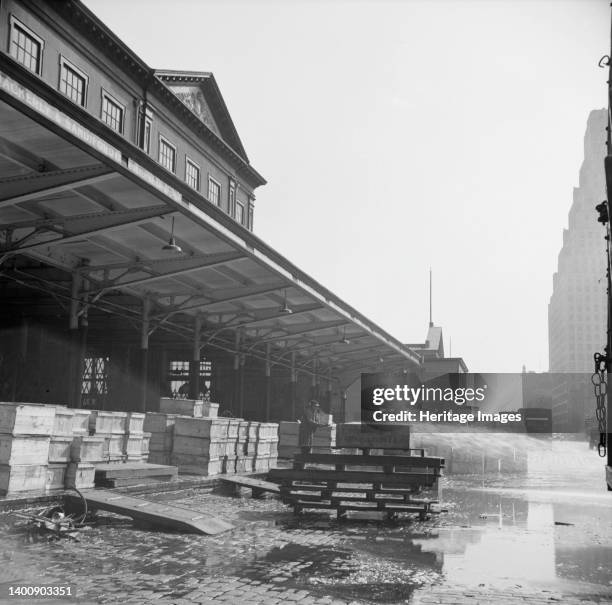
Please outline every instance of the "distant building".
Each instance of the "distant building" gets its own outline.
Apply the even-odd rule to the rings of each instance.
[[[554,382],[552,407],[555,430],[574,432],[583,430],[585,417],[592,416],[594,408],[593,392],[588,377],[593,370],[593,352],[603,351],[606,338],[605,250],[604,231],[596,219],[595,206],[606,198],[603,164],[607,118],[606,109],[592,111],[589,116],[584,142],[584,160],[580,170],[579,186],[574,188],[573,201],[569,214],[568,227],[563,234],[563,244],[559,254],[557,271],[553,276],[553,290],[548,309],[549,344],[549,372],[584,374]]]

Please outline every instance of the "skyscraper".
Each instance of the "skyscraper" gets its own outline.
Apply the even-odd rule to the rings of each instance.
[[[583,430],[585,417],[593,416],[595,406],[592,388],[586,378],[593,370],[593,352],[603,352],[606,340],[606,279],[604,230],[597,220],[595,205],[605,199],[605,179],[603,165],[607,117],[606,109],[592,111],[589,116],[584,141],[584,158],[579,175],[579,186],[574,188],[572,205],[569,212],[568,227],[563,234],[563,244],[559,254],[557,271],[553,276],[553,290],[548,309],[549,347],[549,372],[582,373],[584,378],[576,377],[562,381],[556,380],[553,395],[553,421],[556,430],[570,431]]]

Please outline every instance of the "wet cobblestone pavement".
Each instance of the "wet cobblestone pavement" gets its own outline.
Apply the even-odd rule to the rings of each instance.
[[[566,603],[612,603],[612,497],[601,491],[602,477],[594,465],[592,473],[582,472],[583,486],[562,477],[524,477],[443,479],[440,498],[449,511],[429,521],[378,522],[371,520],[334,521],[326,513],[306,514],[297,518],[275,498],[255,499],[188,490],[146,496],[218,515],[236,524],[236,530],[215,537],[158,532],[134,527],[128,519],[104,513],[98,526],[83,532],[78,542],[65,539],[54,542],[30,540],[10,514],[0,515],[0,588],[13,584],[70,584],[77,587],[77,603],[135,603],[184,604],[207,603],[391,604]],[[27,602],[5,597],[2,603]]]

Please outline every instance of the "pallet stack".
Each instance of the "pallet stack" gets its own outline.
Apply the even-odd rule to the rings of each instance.
[[[191,418],[179,416],[175,419],[173,447],[171,458],[171,464],[178,467],[180,472],[191,474],[206,475],[212,475],[222,473],[223,463],[226,456],[229,425],[229,419],[221,418]]]
[[[146,413],[143,428],[150,436],[148,461],[154,464],[171,465],[171,455],[173,448],[173,438],[175,421],[178,416],[177,414],[154,413]]]
[[[419,497],[421,490],[434,488],[440,475],[440,470],[444,463],[443,459],[421,456],[394,456],[359,454],[299,454],[294,458],[293,469],[271,469],[269,479],[280,483],[281,501],[293,507],[295,515],[306,509],[322,509],[335,510],[338,518],[345,517],[348,511],[381,512],[392,518],[399,513],[417,513],[422,518],[435,511],[432,506],[438,501]]]
[[[55,407],[36,404],[2,403],[0,405],[0,495],[6,495],[10,493],[28,491],[44,492],[46,484],[50,439],[54,426]]]
[[[283,502],[292,506],[296,515],[306,509],[328,509],[336,511],[338,518],[345,517],[348,511],[381,512],[392,518],[399,513],[418,513],[422,518],[434,511],[432,507],[436,500],[419,498],[418,494],[423,490],[435,488],[444,463],[442,458],[426,457],[423,450],[412,456],[408,426],[392,431],[376,430],[366,425],[356,423],[339,425],[338,448],[358,449],[358,454],[326,453],[297,454],[294,458],[292,469],[274,469],[270,471],[269,478],[281,484],[280,491]],[[375,451],[383,451],[389,448],[401,451],[402,455],[371,455]]]

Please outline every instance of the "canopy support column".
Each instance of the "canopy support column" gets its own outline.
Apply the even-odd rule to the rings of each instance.
[[[143,301],[142,320],[140,354],[140,392],[139,411],[145,412],[147,408],[148,384],[148,359],[149,337],[150,320],[151,300],[147,296]]]
[[[200,362],[201,334],[202,318],[197,314],[194,321],[194,330],[193,353],[189,371],[190,375],[189,384],[189,395],[191,399],[200,399]]]

